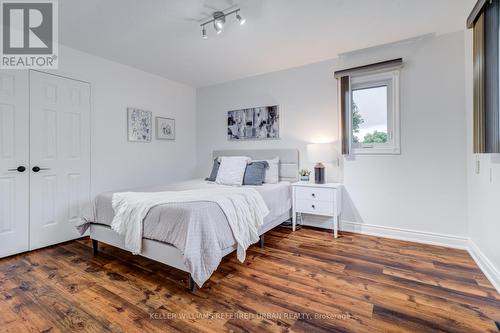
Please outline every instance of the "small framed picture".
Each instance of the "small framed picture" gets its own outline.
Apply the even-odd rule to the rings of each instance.
[[[136,142],[150,142],[152,137],[152,112],[130,107],[127,108],[128,128],[128,140]]]
[[[156,117],[156,138],[159,140],[175,140],[175,119],[160,117]]]

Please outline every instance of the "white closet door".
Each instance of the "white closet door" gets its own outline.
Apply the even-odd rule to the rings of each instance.
[[[29,107],[28,84],[28,72],[23,70],[1,70],[0,75],[0,257],[6,256],[28,250],[29,200],[29,156]],[[27,169],[22,171],[22,166]]]
[[[88,83],[39,72],[31,70],[30,75],[30,235],[30,249],[34,249],[80,237],[74,226],[76,221],[81,215],[83,207],[88,204],[90,195],[90,87]]]

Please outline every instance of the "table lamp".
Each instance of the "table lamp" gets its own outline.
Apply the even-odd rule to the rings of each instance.
[[[334,144],[330,143],[315,143],[307,145],[307,149],[309,161],[317,163],[314,168],[315,178],[315,184],[325,184],[325,167],[322,163],[333,163],[335,160],[335,151]]]

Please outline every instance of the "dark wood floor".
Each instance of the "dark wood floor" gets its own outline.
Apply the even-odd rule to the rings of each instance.
[[[277,229],[266,235],[266,248],[252,246],[243,265],[238,262],[234,254],[227,257],[203,289],[190,293],[187,289],[187,274],[159,263],[135,256],[109,246],[103,246],[99,256],[93,258],[89,240],[85,239],[0,260],[0,332],[151,332],[155,331],[208,332],[232,331],[237,332],[322,332],[497,332],[495,321],[500,322],[500,297],[465,251],[346,233],[335,241],[330,233],[313,229],[303,229],[293,233],[285,229]]]

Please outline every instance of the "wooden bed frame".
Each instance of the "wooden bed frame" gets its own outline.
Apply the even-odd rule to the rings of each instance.
[[[247,156],[255,160],[271,159],[280,156],[280,180],[297,181],[298,173],[299,159],[298,150],[292,149],[267,149],[265,150],[226,150],[214,151],[212,158],[220,156]],[[189,274],[189,287],[192,292],[195,288],[195,284],[188,269],[184,263],[184,259],[180,250],[170,244],[148,239],[143,239],[143,243],[141,256],[154,260],[186,272]],[[90,224],[90,237],[92,241],[94,255],[98,255],[98,241],[126,250],[125,246],[124,237],[115,232],[108,226],[100,224]],[[276,219],[264,225],[259,232],[260,237],[259,246],[264,247],[264,234],[275,227],[291,218],[291,210]],[[223,249],[223,257],[236,250],[236,246]]]

